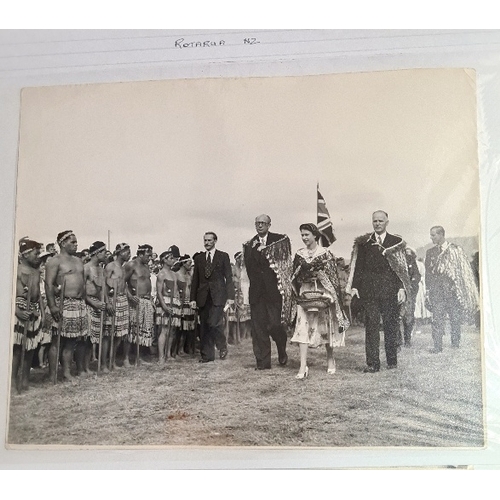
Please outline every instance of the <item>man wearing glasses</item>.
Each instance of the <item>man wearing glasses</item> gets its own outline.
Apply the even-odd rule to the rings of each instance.
[[[279,365],[286,365],[288,358],[286,352],[287,335],[282,322],[283,290],[279,273],[279,259],[291,259],[289,238],[285,235],[268,232],[271,225],[271,218],[264,214],[255,218],[256,235],[244,244],[244,261],[250,283],[249,294],[249,300],[251,309],[252,337],[253,348],[256,359],[256,370],[271,369],[271,337],[277,345]]]

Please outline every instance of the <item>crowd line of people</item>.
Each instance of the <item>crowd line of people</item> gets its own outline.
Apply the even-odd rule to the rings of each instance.
[[[228,254],[216,248],[218,236],[210,230],[203,235],[204,251],[184,256],[175,244],[158,256],[148,244],[140,245],[134,258],[127,243],[119,243],[112,254],[103,241],[95,241],[88,249],[78,252],[76,235],[69,229],[57,235],[58,253],[54,243],[45,246],[30,238],[20,239],[17,275],[12,372],[12,385],[20,391],[28,387],[34,353],[38,349],[40,367],[45,367],[48,359],[49,377],[56,383],[59,370],[63,379],[73,380],[72,366],[75,361],[78,376],[89,375],[92,358],[98,360],[98,370],[103,372],[140,363],[145,350],[163,367],[171,357],[200,354],[200,363],[211,363],[218,356],[223,361],[228,355],[228,343],[251,337],[257,370],[271,369],[272,339],[276,345],[279,365],[288,363],[287,342],[299,345],[300,367],[295,378],[304,380],[309,376],[308,349],[325,345],[327,375],[336,373],[334,350],[345,345],[346,331],[358,320],[364,325],[366,345],[366,374],[380,371],[380,333],[383,329],[387,369],[396,369],[400,346],[411,347],[416,318],[420,323],[431,317],[433,353],[442,352],[446,318],[450,320],[451,347],[459,348],[461,339],[461,324],[478,313],[478,268],[473,269],[461,247],[447,241],[443,226],[433,226],[429,231],[433,245],[422,263],[401,237],[387,233],[388,214],[382,210],[372,213],[372,231],[355,239],[349,266],[320,244],[321,232],[315,224],[305,222],[299,228],[304,247],[292,255],[289,236],[270,232],[271,218],[265,213],[255,218],[256,235],[246,242],[231,262]]]

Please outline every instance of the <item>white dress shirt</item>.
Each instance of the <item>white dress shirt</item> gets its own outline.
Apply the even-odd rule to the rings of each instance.
[[[376,241],[383,245],[386,236],[387,234],[385,230],[383,233],[379,235],[376,232],[375,235]]]

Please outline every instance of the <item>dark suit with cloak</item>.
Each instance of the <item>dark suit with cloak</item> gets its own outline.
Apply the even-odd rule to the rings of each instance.
[[[426,275],[426,286],[429,303],[429,307],[432,312],[432,335],[434,343],[434,349],[441,351],[443,347],[443,336],[445,332],[445,323],[448,315],[450,320],[451,345],[459,348],[461,339],[461,324],[466,319],[472,319],[478,311],[478,290],[472,269],[465,253],[461,247],[449,242],[445,247],[435,246],[427,250],[425,259]]]
[[[387,233],[381,247],[377,244],[374,234],[357,242],[357,256],[355,264],[352,287],[357,289],[365,310],[366,350],[366,361],[368,366],[378,370],[380,366],[380,320],[382,316],[385,349],[387,364],[391,366],[397,366],[397,354],[399,330],[399,316],[398,291],[404,287],[402,282],[398,276],[392,269],[383,253],[384,249],[390,248],[403,242],[400,237]]]
[[[278,288],[278,280],[275,272],[270,266],[268,261],[258,249],[260,245],[259,236],[257,235],[244,245],[244,261],[250,284],[249,291],[249,300],[251,309],[252,339],[254,353],[258,369],[271,369],[271,346],[270,337],[275,341],[280,359],[286,356],[286,347],[287,335],[281,322],[282,304],[282,296]],[[266,246],[283,239],[285,235],[268,232]]]

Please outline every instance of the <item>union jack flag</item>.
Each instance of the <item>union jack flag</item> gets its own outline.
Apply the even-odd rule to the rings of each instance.
[[[317,190],[317,225],[319,230],[321,234],[321,243],[323,247],[327,247],[337,240],[336,239],[331,221],[329,212],[326,206],[326,203],[324,199],[319,190],[319,184]]]

